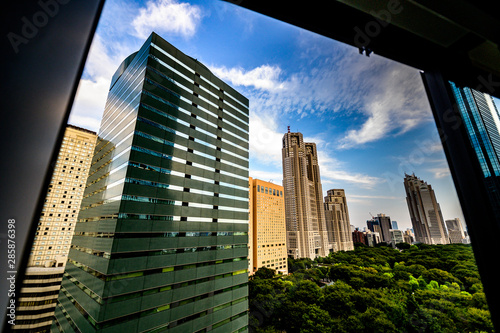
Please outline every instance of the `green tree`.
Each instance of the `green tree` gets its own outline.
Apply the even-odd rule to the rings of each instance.
[[[288,297],[291,300],[296,302],[298,301],[303,302],[307,304],[313,304],[319,301],[322,294],[321,290],[316,283],[308,280],[303,280],[298,283],[291,288]]]

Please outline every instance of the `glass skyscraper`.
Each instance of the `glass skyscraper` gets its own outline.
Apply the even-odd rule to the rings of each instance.
[[[480,164],[491,201],[494,205],[496,215],[500,218],[500,116],[498,111],[491,96],[487,94],[468,88],[461,88],[450,82],[455,100],[458,106],[470,140]]]
[[[52,331],[109,332],[241,332],[247,330],[248,290],[247,258],[248,230],[248,99],[217,78],[201,63],[178,50],[153,32],[141,49],[124,60],[113,76],[96,147],[59,295]]]

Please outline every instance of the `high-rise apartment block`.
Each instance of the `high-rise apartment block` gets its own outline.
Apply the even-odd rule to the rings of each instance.
[[[28,266],[52,266],[57,260],[61,264],[65,263],[69,250],[87,179],[97,137],[96,133],[76,126],[68,125],[65,132],[44,204],[31,251]]]
[[[248,182],[248,99],[220,80],[198,61],[184,54],[153,32],[142,47],[123,61],[112,79],[90,172],[59,296],[53,331],[75,332],[142,332],[146,331],[191,332],[231,332],[245,330],[248,323]]]
[[[288,256],[294,258],[308,258],[313,259],[319,256],[326,256],[333,249],[328,240],[328,232],[326,227],[321,183],[317,152],[315,143],[305,143],[301,133],[289,133],[284,134],[282,149],[283,173],[283,184],[284,190]]]
[[[54,313],[57,302],[58,295],[61,287],[61,282],[64,270],[64,262],[56,261],[56,266],[59,262],[61,266],[51,267],[33,266],[26,269],[21,291],[17,298],[16,318],[15,325],[11,326],[12,332],[26,332],[49,333],[54,317]]]
[[[49,332],[54,316],[54,312],[65,266],[87,178],[96,140],[96,133],[73,125],[67,125],[44,204],[38,224],[28,263],[25,277],[18,300],[16,311],[16,325],[11,329],[21,332]]]
[[[279,185],[257,179],[249,178],[250,195],[249,242],[249,269],[252,274],[261,267],[265,267],[273,269],[282,274],[288,274],[286,236],[285,212],[283,187]]]
[[[448,232],[450,243],[463,243],[463,240],[466,238],[462,223],[461,222],[459,218],[455,218],[455,219],[445,221]]]
[[[421,180],[414,175],[409,175],[405,174],[404,183],[408,208],[415,236],[415,241],[427,244],[449,244],[448,237],[439,203],[437,202],[436,197],[431,185]]]
[[[342,189],[332,189],[327,191],[327,196],[323,199],[325,200],[324,204],[326,224],[326,227],[328,231],[328,240],[332,247],[333,251],[347,251],[354,250],[353,240],[352,235],[345,191]]]
[[[491,96],[487,94],[468,88],[461,88],[450,82],[453,94],[464,123],[469,138],[483,172],[484,180],[489,196],[497,217],[500,218],[500,115]]]

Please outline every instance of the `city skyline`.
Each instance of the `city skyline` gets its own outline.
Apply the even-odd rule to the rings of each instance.
[[[281,138],[287,127],[303,133],[306,141],[317,143],[324,195],[329,188],[344,188],[348,202],[351,224],[363,228],[371,213],[386,213],[396,220],[402,230],[412,226],[406,205],[403,182],[404,174],[414,172],[433,183],[445,219],[463,218],[418,70],[373,55],[369,58],[358,54],[358,50],[340,43],[245,10],[224,2],[180,1],[135,2],[127,3],[117,0],[109,0],[105,5],[70,119],[70,123],[94,130],[104,107],[103,95],[107,90],[112,71],[124,57],[139,46],[142,36],[154,30],[182,51],[202,61],[219,77],[250,98],[250,176],[281,184]],[[129,25],[112,24],[117,20],[133,23]]]

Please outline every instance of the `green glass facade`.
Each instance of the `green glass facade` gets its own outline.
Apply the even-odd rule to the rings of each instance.
[[[247,331],[248,289],[247,256],[248,230],[248,99],[217,78],[201,63],[179,51],[153,32],[141,49],[124,60],[113,77],[79,217],[71,247],[59,297],[52,331],[113,332],[242,332]]]

